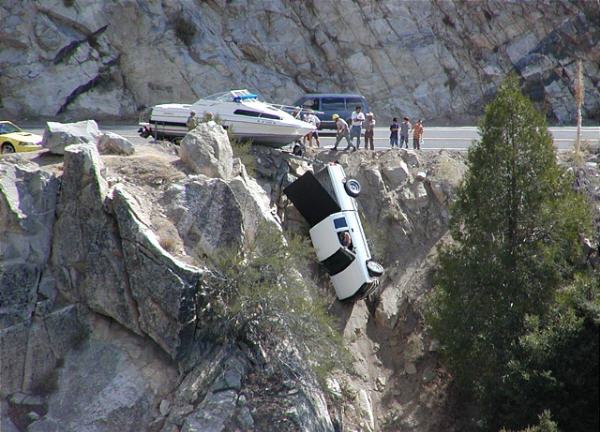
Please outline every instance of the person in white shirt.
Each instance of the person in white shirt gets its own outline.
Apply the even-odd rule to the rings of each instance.
[[[357,138],[356,149],[360,149],[360,142],[363,122],[365,121],[365,116],[361,111],[362,107],[360,105],[356,105],[354,113],[353,111],[351,118],[352,122],[352,126],[350,131],[350,135],[351,141],[355,137]]]
[[[308,133],[306,137],[307,137],[309,146],[312,146],[312,138],[314,137],[316,142],[316,146],[320,148],[320,144],[318,132],[318,128],[321,122],[319,118],[313,112],[309,112],[306,116],[304,120],[308,123],[314,126],[313,131]]]

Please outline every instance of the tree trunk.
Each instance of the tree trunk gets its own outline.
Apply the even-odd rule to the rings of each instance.
[[[582,118],[582,114],[581,105],[578,104],[577,113],[577,119],[576,146],[575,151],[577,155],[579,155],[581,147],[581,134]]]
[[[577,66],[577,76],[575,86],[575,96],[577,107],[577,133],[575,143],[575,153],[577,156],[580,154],[581,144],[581,136],[582,114],[582,107],[584,99],[584,93],[583,72],[582,61],[578,59]]]

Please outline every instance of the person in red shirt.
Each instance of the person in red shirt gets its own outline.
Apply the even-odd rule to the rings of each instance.
[[[422,121],[420,118],[413,126],[412,130],[413,132],[413,149],[421,150],[420,149],[420,145],[422,138],[424,129],[423,126]]]

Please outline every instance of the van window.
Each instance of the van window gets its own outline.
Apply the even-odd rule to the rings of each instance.
[[[357,105],[361,106],[362,110],[365,111],[366,109],[365,104],[366,106],[364,99],[359,97],[350,97],[346,99],[347,107],[348,105],[348,110],[354,110]]]
[[[344,98],[336,97],[331,97],[327,98],[321,98],[321,111],[338,111],[342,112],[346,110],[346,107]]]
[[[309,98],[304,100],[300,103],[298,105],[310,108],[316,110],[318,110],[318,104],[319,106],[318,99]]]

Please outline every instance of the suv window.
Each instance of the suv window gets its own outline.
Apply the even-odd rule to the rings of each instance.
[[[332,255],[326,259],[322,261],[322,263],[328,271],[330,275],[335,275],[346,269],[356,258],[352,253],[345,248],[341,247]]]
[[[344,98],[336,97],[331,97],[327,98],[321,98],[321,111],[346,111],[346,106]]]
[[[346,219],[343,217],[339,218],[334,219],[334,225],[336,229],[346,228],[348,227]]]

